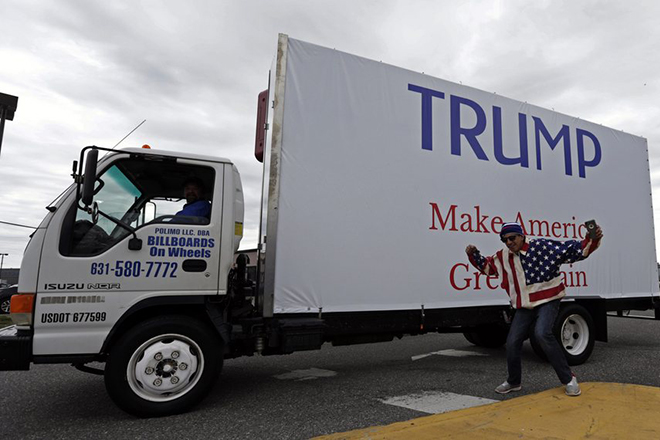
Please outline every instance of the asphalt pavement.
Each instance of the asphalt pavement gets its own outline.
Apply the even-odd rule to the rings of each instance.
[[[286,356],[241,358],[227,361],[220,379],[208,398],[188,414],[158,419],[138,419],[121,412],[108,398],[101,377],[80,372],[67,365],[37,365],[27,372],[0,372],[0,427],[4,439],[64,438],[69,439],[89,438],[136,439],[140,438],[301,439],[406,421],[427,415],[431,412],[391,404],[418,395],[464,396],[505,402],[520,396],[530,396],[558,387],[559,383],[551,367],[536,357],[527,342],[523,352],[523,390],[513,396],[499,396],[492,390],[506,378],[505,350],[474,347],[459,334],[428,334],[385,343],[340,347],[325,346],[318,351],[296,353]],[[610,343],[598,343],[588,363],[573,368],[581,382],[620,383],[660,387],[660,322],[610,317],[609,322]]]

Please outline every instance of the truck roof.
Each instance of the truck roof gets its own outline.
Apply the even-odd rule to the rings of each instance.
[[[132,147],[128,148],[124,148],[116,150],[118,152],[132,153],[161,156],[174,157],[186,159],[205,161],[211,162],[232,163],[230,159],[214,156],[194,154],[184,152],[158,149],[137,148]]]

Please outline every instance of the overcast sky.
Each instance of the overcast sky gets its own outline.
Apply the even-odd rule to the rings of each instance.
[[[241,171],[246,198],[244,249],[256,246],[261,165],[253,157],[257,93],[267,88],[268,70],[275,53],[278,33],[492,92],[648,138],[656,222],[660,220],[660,26],[660,2],[652,1],[302,1],[60,1],[4,0],[0,12],[0,92],[20,97],[15,119],[6,124],[0,160],[0,220],[37,226],[46,213],[44,207],[70,184],[71,164],[85,145],[111,147],[143,120],[148,121],[122,144],[122,148],[149,144],[154,148],[230,157]],[[30,230],[0,224],[0,253],[9,253],[3,267],[19,267]]]

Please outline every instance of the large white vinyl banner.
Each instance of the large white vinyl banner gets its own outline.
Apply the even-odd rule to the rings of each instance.
[[[585,221],[595,219],[605,232],[602,245],[589,259],[562,268],[568,296],[643,297],[658,293],[647,145],[645,139],[552,111],[432,77],[289,38],[284,102],[275,276],[275,313],[293,313],[425,309],[507,304],[508,297],[495,278],[487,279],[470,266],[464,248],[474,243],[485,256],[504,248],[498,234],[503,222],[520,221],[529,238],[583,239]]]

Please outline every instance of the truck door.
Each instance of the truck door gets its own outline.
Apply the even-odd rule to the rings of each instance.
[[[79,203],[74,192],[56,214],[47,231],[39,272],[33,353],[37,355],[58,354],[97,353],[113,324],[133,305],[149,297],[213,295],[218,293],[222,210],[223,204],[223,164],[172,158],[134,155],[118,155],[115,159],[103,162],[96,181],[94,200],[95,211],[91,214],[79,208]],[[135,239],[141,240],[141,249],[135,249]]]

